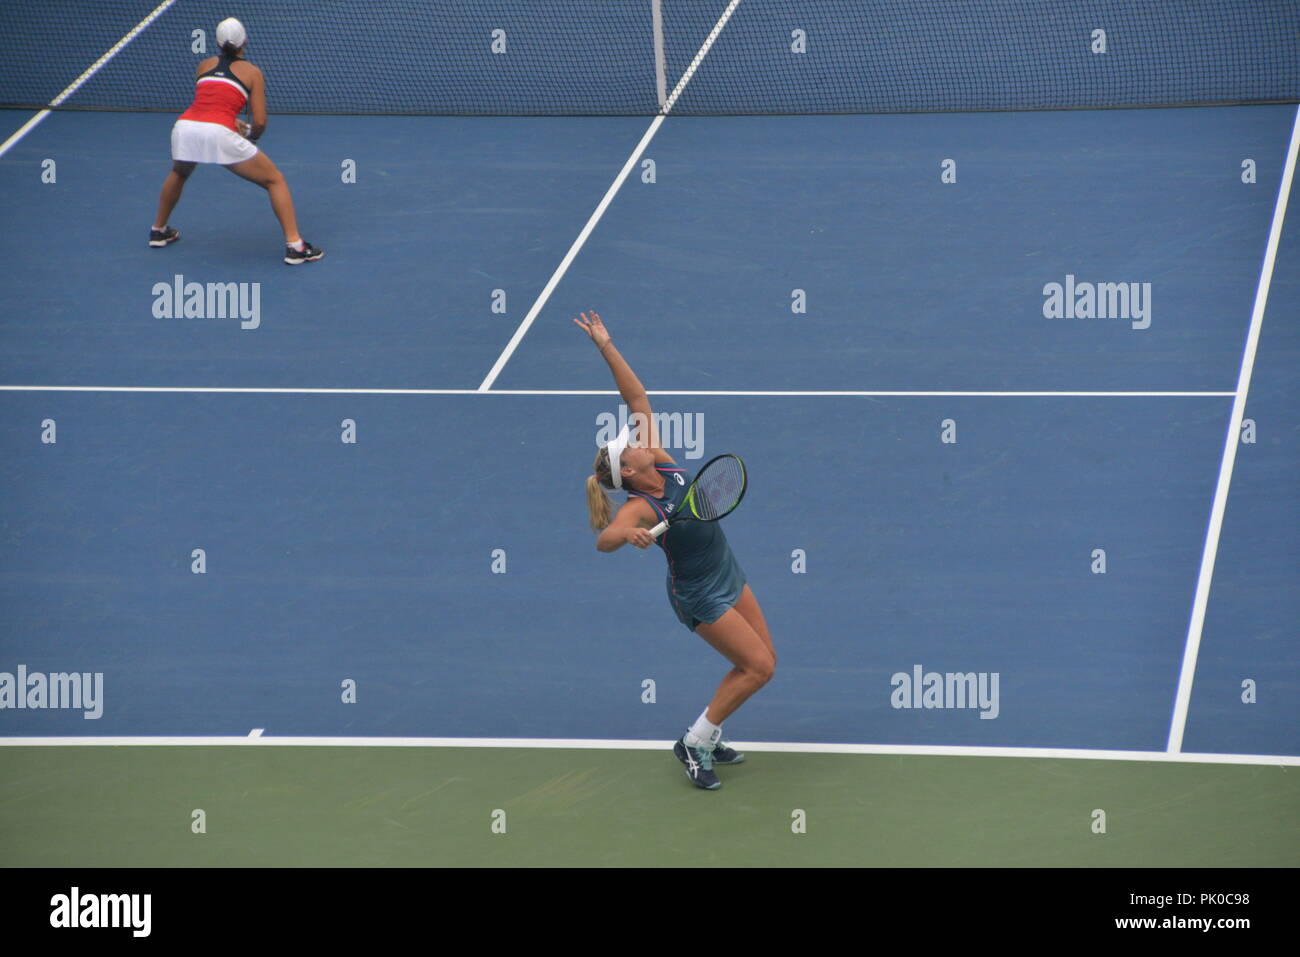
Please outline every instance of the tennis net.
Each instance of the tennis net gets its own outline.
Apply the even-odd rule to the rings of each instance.
[[[598,115],[673,113],[680,114],[850,113],[1087,108],[1295,101],[1300,98],[1300,2],[1293,0],[505,0],[113,0],[3,0],[0,14],[0,106],[45,107],[83,76],[59,107],[180,112],[191,99],[194,65],[215,51],[215,25],[226,16],[239,16],[249,33],[248,57],[267,73],[268,105],[273,112],[367,114]],[[82,75],[152,13],[153,18],[90,77]]]

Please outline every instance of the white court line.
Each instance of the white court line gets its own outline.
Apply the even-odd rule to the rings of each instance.
[[[654,118],[643,136],[561,262],[479,387],[479,391],[488,391],[493,384],[601,218],[693,75],[741,0],[731,0],[658,115]]]
[[[0,747],[93,746],[218,746],[482,748],[602,750],[670,750],[674,742],[628,739],[470,738],[407,737],[327,737],[295,736],[276,737],[216,736],[93,736],[85,737],[0,737]],[[1149,751],[1047,748],[767,742],[727,742],[741,751],[788,753],[1072,759],[1150,762],[1161,763],[1200,763],[1242,765],[1300,766],[1300,756],[1280,755],[1224,754]]]
[[[1167,746],[1169,752],[1181,751],[1191,694],[1227,500],[1240,439],[1240,432],[1275,262],[1300,147],[1300,107],[1297,108],[1260,276],[1217,482],[1189,625]]]
[[[12,146],[16,144],[32,129],[76,91],[141,32],[176,2],[176,0],[164,0],[155,9],[88,68],[49,104],[49,108],[40,111],[25,123],[0,146],[0,156],[4,155]]]
[[[473,389],[367,389],[327,388],[215,387],[92,386],[0,385],[0,391],[65,392],[290,394],[391,395],[475,395],[544,397],[619,396],[618,390],[493,390]],[[868,391],[810,391],[788,390],[751,391],[741,390],[647,390],[650,396],[753,397],[1100,397],[1166,398],[1203,397],[1234,397],[1236,393],[1229,391]]]

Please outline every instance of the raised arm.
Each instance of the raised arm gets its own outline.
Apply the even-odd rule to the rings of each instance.
[[[660,447],[656,424],[645,388],[616,347],[598,315],[593,311],[572,320],[586,331],[608,364],[621,397],[632,415],[640,415],[640,419],[632,420],[646,422],[646,433],[642,433],[642,437],[654,452],[657,463],[673,463],[672,458]]]

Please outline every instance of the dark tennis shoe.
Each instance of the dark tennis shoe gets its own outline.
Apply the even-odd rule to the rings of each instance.
[[[721,783],[713,770],[713,762],[712,749],[696,748],[685,745],[684,737],[674,744],[674,755],[684,764],[687,777],[698,787],[709,790],[719,789]]]
[[[715,765],[733,765],[741,763],[745,760],[745,755],[726,744],[726,742],[720,740],[715,746],[712,755],[712,760]]]
[[[150,247],[163,247],[179,239],[180,235],[179,231],[167,225],[161,230],[151,227],[149,243]]]
[[[731,747],[725,742],[720,740],[714,747],[712,754],[712,764],[717,765],[733,765],[741,763],[745,760],[745,755]],[[674,746],[674,752],[680,761],[686,763],[684,738]]]
[[[300,251],[286,244],[284,259],[285,264],[295,265],[311,261],[319,260],[324,254],[323,250],[314,247],[304,239],[304,248]]]

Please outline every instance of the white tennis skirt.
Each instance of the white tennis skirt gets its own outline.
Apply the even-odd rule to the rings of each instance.
[[[258,148],[248,139],[220,124],[181,119],[175,122],[171,136],[172,158],[176,161],[231,165],[251,158],[258,153]]]

